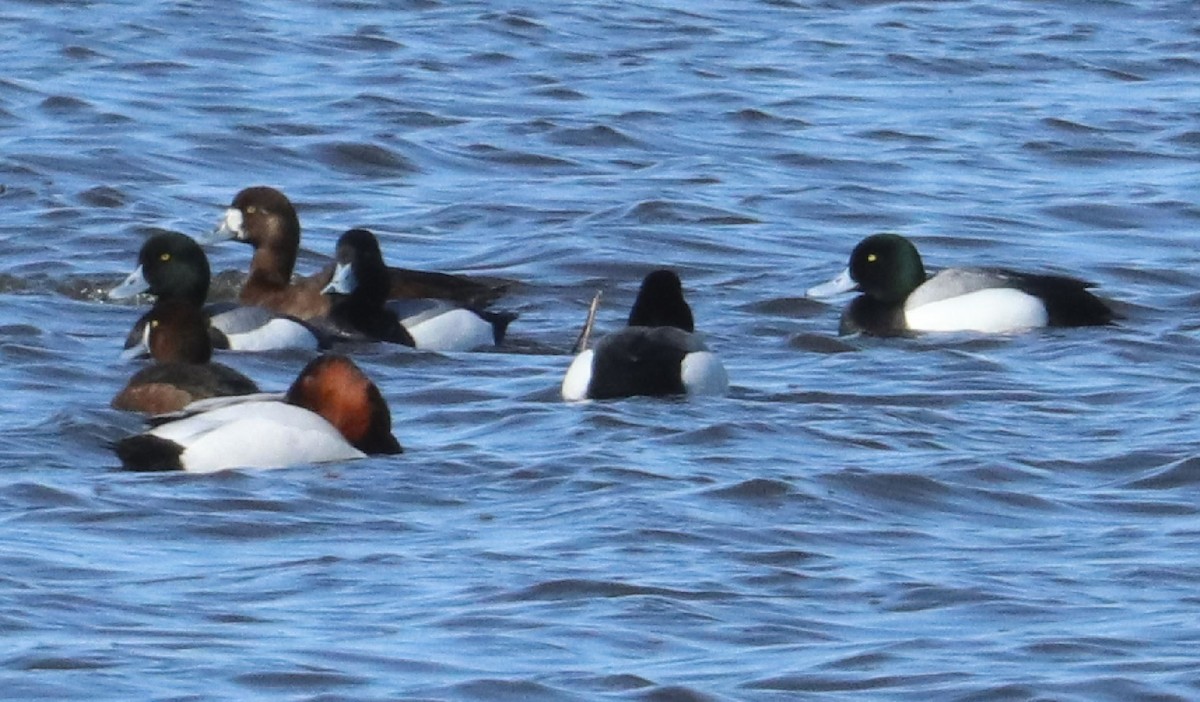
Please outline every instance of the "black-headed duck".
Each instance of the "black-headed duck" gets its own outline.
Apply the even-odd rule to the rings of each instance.
[[[591,349],[584,350],[575,357],[562,382],[561,392],[565,400],[604,399],[634,396],[721,395],[728,389],[728,376],[719,358],[709,350],[695,331],[692,313],[683,295],[681,281],[672,270],[657,270],[645,276],[631,310],[626,328],[601,337]]]
[[[180,300],[159,300],[146,316],[142,338],[134,351],[145,349],[153,359],[152,364],[136,372],[111,402],[114,408],[151,414],[160,414],[179,410],[194,401],[207,398],[257,393],[258,389],[254,382],[236,370],[211,361],[212,350],[206,316],[196,305]]]
[[[886,233],[867,237],[852,250],[849,267],[833,281],[810,289],[807,296],[820,298],[851,291],[861,291],[841,315],[840,334],[863,333],[881,336],[893,336],[916,332],[972,331],[986,333],[1005,333],[1041,327],[1069,327],[1111,324],[1115,315],[1106,303],[1088,291],[1092,284],[1068,276],[1024,273],[1000,268],[948,268],[928,278],[921,258],[913,243],[901,235]]]
[[[491,312],[460,307],[444,300],[387,300],[389,286],[388,271],[375,235],[364,229],[352,229],[340,236],[336,250],[336,263],[331,282],[324,290],[333,300],[329,318],[335,328],[348,336],[363,335],[369,338],[414,346],[419,349],[443,351],[466,351],[486,346],[498,345],[515,315]]]

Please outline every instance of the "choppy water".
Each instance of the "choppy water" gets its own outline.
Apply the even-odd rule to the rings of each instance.
[[[1197,228],[1200,223],[1200,19],[1193,2],[692,2],[686,3],[224,2],[11,2],[0,6],[0,211],[0,695],[11,699],[630,700],[1182,700],[1200,698],[1200,504]],[[137,309],[98,296],[130,270],[142,238],[159,229],[204,233],[243,185],[280,186],[299,206],[311,271],[350,225],[375,229],[391,264],[505,277],[518,283],[500,306],[520,313],[504,353],[442,355],[362,347],[356,357],[383,388],[407,454],[338,466],[202,476],[121,474],[107,444],[140,426],[106,405],[135,367],[116,358]],[[1117,328],[1052,331],[1008,338],[836,339],[838,307],[803,299],[803,289],[838,272],[855,241],[880,229],[913,236],[931,267],[971,262],[1070,272],[1096,281],[1127,318]],[[680,270],[698,320],[733,377],[730,397],[691,402],[635,400],[566,406],[556,397],[566,355],[595,289],[607,291],[600,326],[620,325],[642,273],[664,264]],[[284,388],[306,357],[281,354],[222,357],[269,388]],[[249,258],[243,246],[209,250],[228,294]]]

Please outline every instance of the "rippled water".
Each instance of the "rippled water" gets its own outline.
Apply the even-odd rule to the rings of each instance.
[[[1200,697],[1198,370],[1200,119],[1200,19],[1192,2],[735,2],[645,3],[285,2],[46,2],[0,5],[5,70],[0,78],[0,383],[0,691],[11,699],[567,700],[598,699],[1186,700]],[[312,271],[350,225],[375,229],[391,264],[501,277],[515,282],[500,307],[521,313],[501,353],[442,355],[366,347],[353,350],[389,400],[405,455],[344,465],[202,476],[121,474],[107,444],[141,426],[107,403],[136,367],[116,357],[138,308],[106,302],[99,294],[131,269],[140,242],[153,231],[206,232],[238,189],[261,182],[283,188],[297,204],[306,230],[301,271]],[[1095,281],[1126,317],[1119,326],[994,338],[954,335],[907,340],[837,339],[838,306],[803,299],[803,289],[838,272],[855,241],[880,229],[914,237],[932,267],[972,262],[1073,273]],[[700,326],[725,359],[733,383],[729,398],[561,404],[556,389],[592,293],[605,290],[600,326],[619,326],[642,274],[663,264],[681,272]],[[222,356],[268,389],[286,386],[305,355]],[[226,296],[249,261],[244,246],[209,250]]]

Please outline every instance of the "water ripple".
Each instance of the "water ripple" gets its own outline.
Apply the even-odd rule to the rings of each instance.
[[[503,699],[773,700],[784,697],[915,699],[1192,699],[1197,570],[1185,556],[1200,546],[1195,499],[1200,281],[1188,243],[1197,223],[1196,39],[1192,4],[791,1],[680,6],[573,4],[501,7],[416,0],[213,7],[200,3],[29,3],[3,11],[7,74],[0,82],[3,322],[0,326],[0,498],[5,526],[0,624],[9,637],[7,695],[23,699]],[[149,301],[109,302],[104,293],[132,269],[139,243],[156,232],[207,233],[237,190],[258,182],[283,188],[298,205],[305,230],[299,272],[326,265],[339,232],[358,224],[375,229],[390,263],[506,281],[509,293],[495,305],[520,313],[505,346],[490,353],[427,354],[363,344],[349,347],[388,400],[405,455],[339,465],[206,476],[121,474],[110,444],[143,426],[107,403],[138,365],[119,360],[121,338]],[[980,264],[1076,275],[1094,282],[1122,316],[1111,328],[878,340],[836,336],[843,300],[808,300],[802,291],[837,274],[857,240],[877,230],[895,230],[917,240],[929,269]],[[723,356],[733,384],[725,399],[562,404],[558,387],[592,295],[603,290],[597,329],[619,328],[647,269],[675,267],[709,345]],[[269,389],[285,389],[310,353],[218,355]],[[248,271],[248,247],[209,246],[213,299],[233,300]]]

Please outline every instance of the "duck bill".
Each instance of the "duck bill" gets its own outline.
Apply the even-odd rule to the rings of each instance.
[[[245,240],[244,219],[240,209],[232,208],[227,209],[224,215],[215,228],[206,235],[198,238],[199,243],[203,245],[213,244],[232,239],[241,241]]]
[[[126,341],[126,346],[120,354],[120,358],[124,360],[131,360],[146,357],[150,355],[149,341],[149,333],[150,323],[145,317],[139,322],[141,325],[141,334]]]
[[[818,299],[832,297],[839,294],[861,290],[858,285],[851,276],[849,268],[847,268],[835,278],[826,283],[809,288],[806,292],[806,297]]]
[[[338,263],[335,267],[331,280],[321,291],[322,294],[351,294],[357,285],[357,281],[350,263]]]
[[[125,360],[133,360],[146,357],[150,354],[143,344],[136,344],[122,350],[120,354],[120,359]]]
[[[134,271],[121,283],[109,291],[107,295],[110,299],[117,300],[130,298],[134,296],[148,291],[150,286],[145,277],[143,267],[139,264]]]

